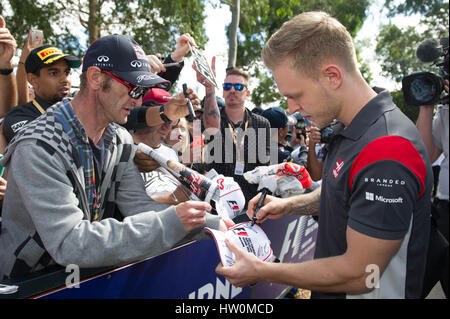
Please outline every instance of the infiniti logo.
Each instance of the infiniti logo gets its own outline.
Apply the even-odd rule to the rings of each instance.
[[[130,62],[131,66],[137,68],[138,68],[142,66],[142,62],[138,60],[134,60]]]
[[[109,61],[109,57],[104,55],[99,56],[97,59],[99,62],[107,62]]]

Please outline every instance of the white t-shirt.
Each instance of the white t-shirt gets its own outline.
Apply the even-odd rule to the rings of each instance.
[[[444,159],[442,160],[441,165],[439,176],[439,183],[438,188],[437,197],[442,200],[449,200],[449,108],[448,104],[446,105],[442,105],[437,108],[435,116],[433,120],[432,131],[434,144],[442,150],[444,155]]]

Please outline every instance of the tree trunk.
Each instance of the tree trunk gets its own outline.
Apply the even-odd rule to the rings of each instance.
[[[237,32],[239,24],[240,14],[240,0],[233,0],[232,3],[231,9],[232,15],[232,19],[229,30],[229,39],[228,37],[229,42],[228,63],[228,68],[233,67],[235,66],[237,54]]]
[[[100,37],[100,27],[97,22],[101,20],[97,17],[100,15],[100,5],[98,1],[99,0],[89,0],[89,13],[88,24],[89,44],[90,44]]]

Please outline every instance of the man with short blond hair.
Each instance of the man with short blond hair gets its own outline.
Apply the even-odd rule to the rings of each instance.
[[[432,171],[425,147],[415,126],[393,103],[389,93],[384,91],[377,95],[363,78],[355,65],[354,47],[351,36],[336,19],[323,12],[304,12],[286,22],[267,42],[262,53],[263,61],[270,69],[281,94],[287,98],[290,113],[298,112],[321,129],[336,119],[340,122],[330,142],[322,174],[322,187],[307,194],[284,199],[267,196],[256,217],[258,222],[291,214],[319,214],[319,225],[314,260],[298,263],[265,263],[230,243],[229,247],[236,256],[236,263],[230,267],[217,266],[217,273],[225,276],[234,285],[243,286],[263,280],[312,290],[312,298],[420,298],[426,261],[430,226],[430,194],[432,186]],[[253,219],[259,195],[250,201],[247,214]]]

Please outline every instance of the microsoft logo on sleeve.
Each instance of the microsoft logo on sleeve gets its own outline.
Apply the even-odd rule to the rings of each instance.
[[[402,197],[394,198],[385,198],[384,196],[376,195],[370,192],[366,192],[365,199],[371,201],[379,201],[385,203],[403,203],[403,199]]]

